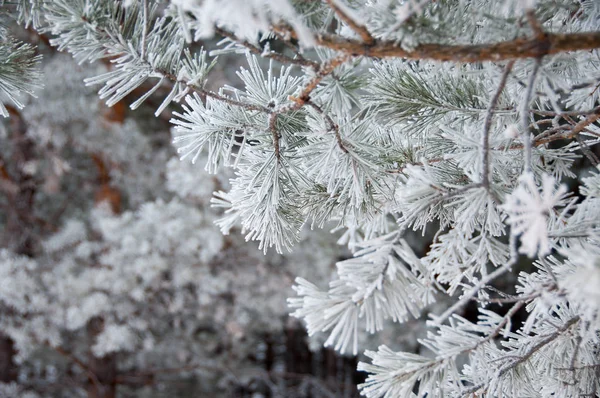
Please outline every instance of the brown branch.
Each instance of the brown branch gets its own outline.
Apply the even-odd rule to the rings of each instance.
[[[312,92],[324,78],[333,72],[335,68],[347,61],[351,57],[348,55],[343,55],[338,57],[330,59],[326,63],[322,64],[316,76],[311,79],[308,84],[304,86],[299,95],[295,97],[290,95],[290,100],[296,103],[291,109],[296,110],[303,106],[306,102],[310,100],[310,95]]]
[[[591,124],[597,121],[600,117],[600,107],[596,107],[594,112],[584,119],[576,124],[566,138],[573,138],[583,131]]]
[[[600,119],[600,107],[597,107],[587,117],[579,122],[574,124],[573,128],[565,132],[560,132],[561,131],[566,129],[566,126],[560,126],[556,128],[549,130],[553,132],[559,130],[559,133],[551,135],[547,132],[545,132],[536,137],[534,144],[536,146],[542,145],[548,143],[559,140],[566,139],[572,139],[577,137],[581,133],[587,129],[590,125]],[[567,118],[568,118],[568,115],[563,115]]]
[[[375,40],[368,30],[364,25],[360,24],[355,21],[343,10],[335,3],[335,0],[325,0],[329,7],[333,10],[340,20],[341,20],[345,23],[360,36],[363,42],[368,45],[371,45],[375,43]]]
[[[280,161],[281,159],[280,147],[279,142],[279,134],[276,128],[276,124],[278,115],[278,113],[272,113],[269,118],[269,131],[271,131],[273,144],[277,161]]]
[[[106,184],[110,183],[110,172],[103,158],[102,154],[98,153],[91,153],[90,156],[96,167],[98,172],[98,184]]]
[[[587,115],[595,113],[598,111],[598,107],[593,109],[584,110],[578,111],[566,111],[558,112],[546,110],[535,109],[531,109],[530,112],[543,116],[554,117],[574,116]],[[536,122],[539,123],[541,122]]]
[[[404,49],[397,42],[376,40],[372,45],[366,45],[361,41],[328,34],[320,34],[315,37],[318,45],[355,56],[364,56],[376,58],[387,58],[391,57],[415,60],[434,60],[448,62],[470,63],[486,61],[497,61],[532,58],[572,51],[589,50],[600,48],[600,32],[588,32],[567,34],[553,33],[546,33],[542,41],[537,37],[523,37],[502,42],[470,45],[454,45],[431,43],[420,44],[411,50]]]

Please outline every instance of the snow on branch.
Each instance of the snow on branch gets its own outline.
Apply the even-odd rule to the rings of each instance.
[[[300,297],[289,299],[290,307],[297,308],[293,316],[305,319],[309,333],[331,332],[325,344],[343,352],[351,345],[353,354],[357,352],[358,336],[358,320],[364,318],[366,331],[372,333],[383,329],[385,320],[390,319],[395,322],[404,322],[409,316],[418,317],[422,308],[433,302],[433,290],[428,280],[427,271],[404,240],[398,237],[398,232],[363,243],[365,248],[355,253],[355,257],[338,263],[337,267],[339,279],[331,282],[329,290],[324,292],[313,284],[301,278],[296,279],[297,284],[294,288]]]
[[[39,67],[41,59],[41,55],[36,55],[34,47],[28,44],[19,42],[9,37],[3,37],[2,31],[0,31],[0,115],[8,117],[9,113],[6,107],[6,103],[10,103],[19,109],[23,109],[25,105],[22,98],[25,94],[33,96],[36,90],[42,88],[42,76]]]

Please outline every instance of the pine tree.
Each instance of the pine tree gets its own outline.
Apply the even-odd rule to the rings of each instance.
[[[349,247],[354,257],[337,263],[337,274],[328,286],[318,286],[318,278],[296,279],[297,296],[288,300],[294,316],[304,320],[310,335],[326,332],[325,345],[357,355],[365,333],[381,333],[391,324],[421,319],[429,330],[419,341],[419,352],[401,352],[384,345],[365,352],[367,359],[357,367],[368,375],[360,390],[366,397],[599,396],[600,268],[600,172],[596,145],[600,136],[600,2],[589,0],[322,0],[163,0],[102,1],[98,0],[23,0],[2,5],[9,16],[49,37],[51,45],[72,55],[80,64],[103,61],[112,66],[85,80],[110,107],[135,94],[132,110],[162,93],[155,116],[172,107],[173,143],[181,157],[212,173],[232,173],[228,189],[220,187],[211,202],[224,213],[216,223],[225,235],[239,227],[246,241],[258,241],[259,250],[293,251],[305,226],[343,230],[341,242]],[[22,95],[32,94],[43,80],[34,48],[1,31],[0,100],[22,109]],[[171,226],[184,236],[186,228],[195,228],[193,211],[181,209],[178,202],[148,204],[140,214],[121,215],[115,234],[144,222],[146,210],[155,222],[167,214],[190,211],[189,224]],[[246,57],[236,85],[210,89],[212,69],[232,53]],[[28,290],[35,291],[27,274],[38,267],[34,260],[2,254],[4,269]],[[130,346],[110,324],[93,348],[98,355]],[[25,311],[32,304],[19,295],[5,294],[1,302]],[[216,36],[222,38],[218,49],[205,52],[196,43]],[[430,240],[422,254],[414,245],[415,230]],[[129,260],[119,251],[109,262],[116,268]],[[167,240],[151,241],[147,252],[160,251]],[[90,319],[74,316],[68,326],[77,329]],[[181,238],[182,247],[201,254],[202,248]],[[476,306],[477,316],[467,317],[466,308]],[[0,114],[12,117],[10,107],[2,105]],[[84,227],[67,223],[69,234]],[[100,218],[100,231],[111,226]],[[152,272],[152,260],[142,265]]]

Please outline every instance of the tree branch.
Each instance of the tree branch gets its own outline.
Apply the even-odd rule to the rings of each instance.
[[[364,56],[376,58],[388,58],[392,57],[413,60],[434,60],[448,62],[470,63],[486,61],[497,61],[531,58],[537,58],[549,55],[573,51],[590,50],[600,48],[600,32],[588,32],[567,34],[547,33],[542,41],[537,37],[524,37],[502,42],[471,45],[455,45],[428,43],[417,45],[413,50],[406,50],[394,41],[385,41],[377,40],[371,45],[366,45],[361,41],[328,34],[316,35],[317,45],[355,56]]]
[[[496,377],[499,379],[505,374],[512,369],[526,361],[538,351],[545,346],[553,341],[563,333],[570,329],[575,324],[581,319],[577,316],[567,321],[562,327],[556,329],[556,331],[546,336],[540,341],[529,349],[526,353],[521,356],[516,357],[516,359],[503,367],[499,370]],[[486,386],[485,382],[472,387],[462,393],[463,396],[474,393]]]
[[[482,159],[482,185],[487,191],[489,188],[489,173],[490,175],[489,166],[489,134],[495,109],[506,84],[509,75],[514,65],[514,61],[510,61],[506,66],[497,90],[490,103],[484,124],[484,127],[482,141],[483,154]]]
[[[271,113],[269,117],[269,130],[272,134],[272,138],[275,154],[277,161],[280,161],[281,159],[280,147],[279,142],[279,134],[276,128],[276,123],[278,115],[278,113]]]
[[[344,153],[348,153],[348,151],[344,145],[341,136],[339,132],[339,126],[333,121],[331,117],[324,112],[322,108],[313,102],[309,100],[310,101],[306,101],[306,105],[310,106],[322,116],[325,120],[328,126],[329,131],[332,131],[335,135],[337,143],[339,147]]]
[[[338,57],[330,59],[322,65],[318,72],[304,87],[301,91],[297,97],[290,96],[290,100],[294,101],[296,103],[291,109],[298,109],[303,106],[306,102],[310,100],[310,95],[312,92],[325,77],[333,72],[335,68],[341,65],[351,57],[348,55],[343,55]]]
[[[148,0],[143,0],[142,2],[143,20],[144,27],[143,28],[142,40],[141,47],[142,45],[141,52],[141,58],[145,59],[146,53],[147,42],[147,38],[149,27],[148,4]]]
[[[530,75],[526,90],[523,99],[522,108],[520,117],[521,127],[521,139],[524,145],[524,172],[531,172],[532,168],[532,141],[529,129],[529,120],[530,114],[529,109],[530,109],[529,105],[531,101],[533,91],[536,79],[541,63],[541,58],[537,58],[532,71]]]
[[[229,104],[234,106],[238,106],[251,111],[256,111],[266,113],[272,113],[272,110],[268,108],[263,106],[246,103],[229,98],[222,95],[205,89],[196,85],[192,84],[187,84],[187,82],[179,80],[176,76],[169,72],[164,70],[156,69],[155,72],[159,73],[167,79],[174,83],[184,83],[191,89],[195,91],[202,96],[210,97],[215,99]]]

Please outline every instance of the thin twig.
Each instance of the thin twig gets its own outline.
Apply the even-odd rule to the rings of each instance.
[[[600,107],[596,107],[593,114],[588,115],[585,119],[577,123],[573,128],[569,134],[568,138],[572,138],[574,137],[583,131],[591,124],[597,121],[600,117]]]
[[[464,293],[460,300],[459,300],[450,307],[442,314],[434,319],[435,324],[440,325],[448,318],[464,306],[483,288],[493,280],[507,272],[517,259],[513,259],[507,263],[486,276],[482,277],[482,279],[468,291]]]
[[[580,146],[581,150],[583,153],[588,159],[593,166],[597,166],[600,162],[600,161],[596,155],[592,152],[586,142],[582,139],[580,135],[576,135],[576,139]]]
[[[325,0],[331,9],[335,12],[339,19],[345,23],[360,36],[363,41],[366,45],[371,45],[375,43],[375,40],[368,30],[365,26],[357,22],[352,18],[337,4],[335,0]]]
[[[542,293],[535,293],[525,296],[513,296],[496,298],[480,299],[473,297],[472,300],[478,302],[483,302],[497,304],[507,304],[521,302],[525,302],[530,301],[540,296]]]
[[[531,101],[532,94],[535,84],[536,79],[541,63],[541,58],[536,58],[533,69],[530,75],[529,79],[523,100],[521,114],[521,139],[524,145],[524,172],[531,172],[532,168],[532,141],[530,132],[528,127],[529,125],[529,105]]]
[[[141,59],[145,59],[146,54],[147,40],[147,36],[149,28],[148,11],[148,0],[143,0],[142,6],[143,14],[143,28],[141,48]]]
[[[535,11],[532,9],[528,9],[525,14],[529,24],[533,31],[536,38],[541,41],[544,40],[546,35],[541,25],[535,15]]]
[[[339,147],[344,153],[349,153],[343,142],[339,130],[339,126],[333,121],[331,117],[324,112],[322,108],[313,102],[309,100],[304,103],[317,111],[325,120],[328,126],[329,131],[334,132],[336,140]]]
[[[97,391],[101,391],[102,386],[98,378],[95,373],[91,370],[89,366],[80,360],[72,354],[66,350],[61,347],[53,347],[48,344],[48,346],[52,348],[59,354],[63,356],[71,361],[78,366],[87,374],[89,378],[96,388]]]
[[[472,183],[455,189],[447,191],[441,194],[436,200],[431,202],[430,205],[431,206],[435,205],[441,202],[457,196],[461,195],[469,190],[479,188],[483,186],[481,183]]]
[[[243,102],[239,101],[233,99],[211,91],[205,89],[201,87],[194,84],[187,84],[187,88],[188,87],[202,96],[210,97],[223,102],[227,103],[231,105],[240,107],[250,111],[256,111],[265,113],[269,114],[273,112],[273,110],[264,106],[257,105]],[[174,83],[188,83],[180,80],[175,75],[165,70],[159,69],[155,69],[154,71],[161,74],[163,76]]]
[[[534,141],[534,145],[537,146],[558,140],[567,139],[572,139],[578,137],[579,134],[585,131],[588,131],[586,127],[600,119],[600,107],[597,107],[583,120],[577,123],[572,120],[569,115],[564,114],[563,117],[575,126],[565,125],[550,129],[537,136]],[[595,135],[594,133],[590,132],[590,134]],[[552,133],[559,132],[556,134]]]
[[[558,328],[555,332],[547,336],[533,346],[524,354],[515,358],[515,360],[502,367],[497,373],[495,377],[499,379],[505,374],[512,369],[526,361],[533,355],[542,348],[553,341],[563,333],[568,330],[579,321],[579,317],[574,317],[565,323],[562,327]],[[464,396],[471,394],[486,386],[485,382],[470,388],[462,392],[463,397]]]
[[[266,113],[272,113],[272,110],[266,107],[243,102],[232,99],[211,91],[199,88],[198,86],[192,85],[187,86],[190,87],[199,93],[199,94],[207,96],[234,106],[236,106],[252,111],[256,111]]]
[[[278,113],[272,113],[269,118],[269,130],[272,134],[272,138],[275,154],[277,160],[280,161],[281,159],[279,140],[279,134],[276,128],[276,124],[278,115]]]
[[[525,302],[516,302],[504,316],[503,318],[493,330],[483,338],[472,344],[449,356],[441,356],[416,368],[412,368],[408,371],[402,372],[395,375],[395,377],[400,377],[416,373],[418,371],[423,371],[437,366],[442,364],[450,358],[455,358],[462,354],[468,353],[477,349],[486,343],[490,342],[499,335],[503,328],[510,323],[511,319],[525,304]]]
[[[489,166],[489,135],[495,109],[506,84],[508,77],[514,65],[514,61],[510,61],[506,66],[501,78],[498,88],[491,101],[488,110],[484,124],[484,127],[482,139],[483,154],[482,159],[482,184],[485,189],[489,191],[489,173],[490,175]]]
[[[546,110],[534,109],[530,109],[530,112],[543,116],[555,117],[576,116],[587,115],[592,114],[598,112],[598,108],[591,109],[578,111],[564,111],[558,112]]]
[[[331,59],[321,65],[321,67],[318,72],[303,88],[298,96],[290,96],[290,100],[294,101],[296,104],[292,108],[298,109],[303,106],[306,102],[310,100],[310,96],[312,92],[324,78],[333,72],[335,68],[341,65],[351,57],[347,55],[343,55]]]

